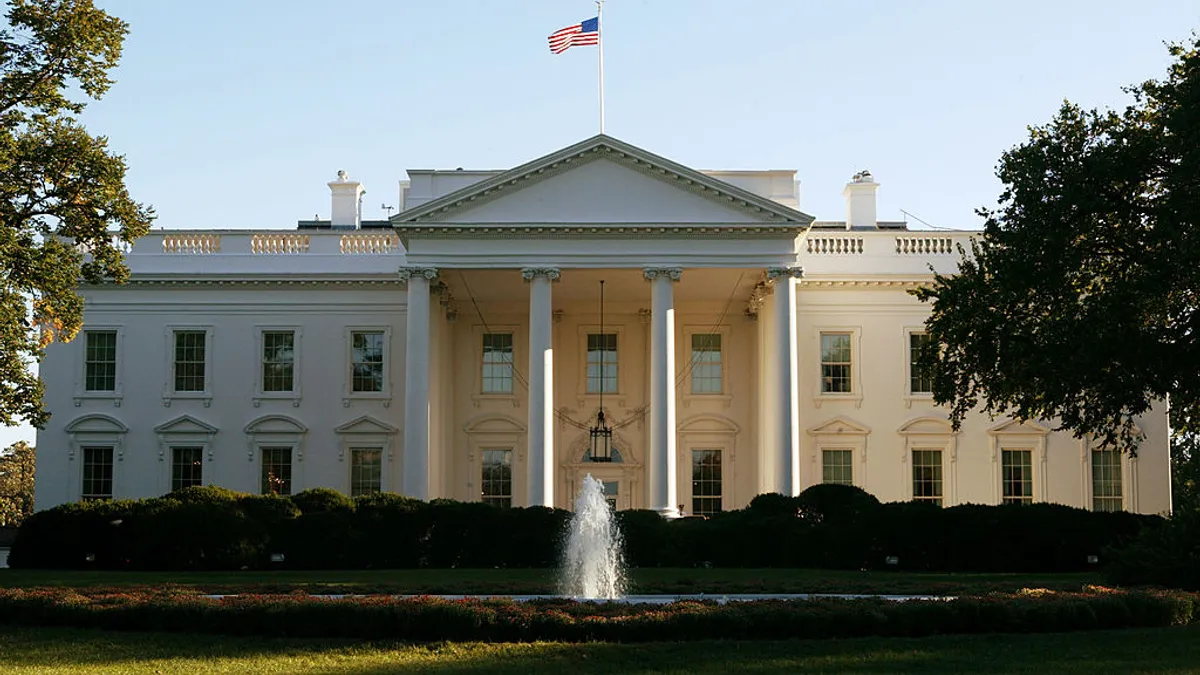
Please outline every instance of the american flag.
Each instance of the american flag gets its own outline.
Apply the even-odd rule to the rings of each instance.
[[[555,54],[561,53],[573,46],[598,45],[599,41],[599,18],[595,17],[559,30],[550,35],[548,39],[551,52]]]

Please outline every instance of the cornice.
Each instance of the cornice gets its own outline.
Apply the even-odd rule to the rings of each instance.
[[[390,221],[398,227],[405,223],[447,220],[456,211],[485,204],[511,191],[531,185],[592,161],[604,158],[648,176],[671,184],[678,188],[745,212],[762,221],[799,223],[806,226],[815,219],[811,216],[608,136],[601,134],[494,176],[393,216]]]
[[[660,224],[565,224],[513,225],[488,223],[490,224],[426,224],[396,225],[395,230],[406,247],[411,239],[538,239],[542,240],[569,239],[751,239],[797,236],[807,229],[802,225],[782,223],[776,225],[730,224],[682,225]]]
[[[819,279],[803,278],[799,281],[798,288],[894,288],[913,289],[928,285],[933,280],[903,279]]]
[[[396,277],[376,279],[333,278],[319,279],[247,279],[189,277],[185,279],[158,278],[154,279],[141,279],[133,278],[122,284],[94,284],[82,285],[81,288],[98,289],[111,289],[124,286],[159,287],[206,287],[215,286],[238,287],[306,287],[335,286],[400,286],[404,283]]]

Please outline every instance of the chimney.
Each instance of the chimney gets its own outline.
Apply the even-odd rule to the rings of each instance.
[[[877,224],[876,205],[876,191],[879,185],[874,181],[870,171],[864,170],[854,174],[851,182],[846,185],[842,195],[846,198],[846,228],[876,228]]]
[[[333,229],[359,229],[361,222],[361,199],[365,191],[361,183],[349,179],[348,173],[340,169],[337,173],[337,179],[328,183],[332,196],[331,222]]]

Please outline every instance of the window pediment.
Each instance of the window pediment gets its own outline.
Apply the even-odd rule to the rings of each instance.
[[[217,428],[186,414],[159,425],[153,429],[157,435],[213,435],[219,432]]]
[[[341,425],[335,428],[335,433],[340,434],[350,434],[389,435],[393,435],[397,433],[398,429],[391,425],[387,424],[368,415],[364,415]]]
[[[812,435],[869,435],[871,429],[844,416],[838,416],[830,420],[809,428],[806,432]]]
[[[524,433],[527,427],[514,418],[506,415],[496,414],[488,414],[473,418],[463,425],[464,432],[471,434],[485,434],[494,433],[498,434],[509,433]]]
[[[988,429],[988,434],[993,436],[1002,435],[1012,435],[1045,436],[1052,432],[1051,428],[1033,420],[1021,421],[1010,419],[993,426]]]
[[[927,416],[910,419],[898,428],[897,433],[904,435],[949,435],[957,433],[953,428],[953,425],[947,420],[942,418]]]
[[[82,434],[123,434],[128,431],[128,427],[114,417],[98,413],[85,415],[77,418],[65,426],[65,431],[69,434],[77,435]]]
[[[698,415],[687,419],[678,426],[679,433],[705,433],[736,434],[740,432],[740,427],[730,419],[717,415]]]

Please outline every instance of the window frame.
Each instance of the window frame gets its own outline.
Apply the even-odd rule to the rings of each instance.
[[[855,452],[855,448],[850,446],[844,446],[840,447],[831,445],[829,446],[823,446],[818,449],[818,453],[821,473],[821,484],[855,485],[854,458]],[[850,482],[833,481],[829,480],[828,471],[831,467],[826,461],[826,454],[832,452],[845,453],[848,463],[837,467],[849,470]]]
[[[805,451],[810,452],[809,459],[813,470],[801,472],[802,478],[806,475],[812,475],[811,482],[804,487],[822,483],[825,474],[822,465],[824,449],[852,449],[852,470],[853,485],[865,489],[868,466],[867,457],[868,441],[871,431],[868,427],[846,417],[839,415],[821,422],[806,430],[806,435],[812,438],[811,446]]]
[[[1087,464],[1086,489],[1085,493],[1089,499],[1088,510],[1099,511],[1103,509],[1097,509],[1097,499],[1105,499],[1116,500],[1117,507],[1114,511],[1128,511],[1127,501],[1129,493],[1126,467],[1128,459],[1127,454],[1116,448],[1100,447],[1088,444],[1085,450],[1085,460]],[[1116,484],[1119,492],[1116,496],[1108,495],[1101,497],[1096,494],[1096,457],[1098,453],[1114,454],[1116,458]]]
[[[116,467],[118,459],[118,450],[114,445],[103,443],[87,443],[80,446],[80,501],[94,501],[113,500],[115,496],[116,476]],[[89,463],[89,451],[103,450],[108,452],[107,458],[108,476],[99,480],[107,480],[108,493],[89,493],[87,489],[89,480],[88,473],[89,466],[95,465]]]
[[[682,338],[679,342],[676,357],[676,364],[686,369],[686,381],[677,393],[677,399],[685,408],[696,402],[719,402],[725,409],[731,406],[733,398],[732,391],[733,381],[730,377],[730,349],[732,330],[729,324],[721,324],[717,326],[696,324],[694,325],[684,325],[681,330]],[[692,354],[692,341],[696,335],[719,335],[721,341],[720,358],[722,391],[713,393],[694,393],[693,377],[694,369],[691,364]]]
[[[194,486],[201,486],[206,485],[205,480],[205,476],[208,472],[203,470],[207,448],[203,444],[195,443],[173,443],[167,448],[170,476],[169,491],[172,492],[183,488],[176,485],[177,452],[183,450],[196,450],[198,453],[198,458],[196,462],[199,466],[199,480]],[[182,487],[193,487],[191,485]]]
[[[603,334],[615,334],[617,338],[617,391],[604,391],[605,407],[623,407],[627,402],[629,391],[631,361],[638,353],[637,345],[631,344],[630,332],[626,330],[625,324],[614,323],[610,325],[606,322]],[[579,324],[577,328],[578,361],[577,400],[578,407],[589,407],[597,405],[600,394],[589,392],[587,388],[588,380],[588,335],[600,334],[599,324]]]
[[[813,337],[815,344],[813,364],[810,368],[814,378],[813,396],[814,406],[819,408],[824,404],[834,402],[853,403],[856,408],[861,407],[864,393],[861,374],[865,365],[862,358],[861,337],[862,331],[861,326],[843,325],[822,325],[813,327]],[[850,392],[824,392],[824,366],[822,342],[823,335],[848,334],[850,342],[850,376],[849,380]]]
[[[254,407],[260,407],[264,401],[291,401],[294,407],[299,407],[302,397],[302,359],[303,327],[298,325],[254,325],[255,360],[255,388],[252,401]],[[292,352],[292,389],[287,391],[266,391],[265,386],[265,334],[291,332],[293,341]]]
[[[690,509],[687,515],[702,515],[708,517],[724,511],[727,505],[725,496],[727,481],[725,466],[727,466],[726,457],[728,453],[725,448],[715,444],[710,447],[702,447],[699,444],[689,447],[687,456],[689,460],[688,464]],[[696,461],[697,453],[714,453],[718,459],[717,468],[719,474],[715,481],[719,489],[717,495],[707,494],[698,495],[695,488],[697,482],[706,483],[715,482],[711,479],[696,478]],[[718,506],[716,510],[706,509],[701,511],[696,508],[698,500],[715,500]]]
[[[368,443],[364,444],[354,443],[346,450],[350,458],[349,464],[349,490],[347,494],[351,497],[382,493],[384,484],[386,448],[381,445]],[[370,492],[356,491],[356,481],[359,477],[358,471],[361,467],[355,463],[356,457],[365,452],[372,452],[378,454],[378,488]]]
[[[82,331],[84,339],[78,341],[80,345],[77,351],[77,362],[73,400],[74,407],[81,407],[84,400],[110,400],[114,407],[120,407],[123,401],[123,372],[125,333],[123,324],[87,324]],[[87,334],[92,332],[114,332],[116,336],[114,386],[114,390],[87,390]]]
[[[989,428],[987,432],[990,438],[993,496],[993,504],[1004,504],[1002,450],[1031,450],[1032,503],[1044,502],[1048,494],[1047,475],[1047,456],[1046,447],[1051,428],[1031,419],[1023,423],[1009,418]]]
[[[1035,448],[1020,444],[1007,444],[1000,446],[1000,505],[1017,504],[1030,505],[1037,502],[1035,471]],[[1018,497],[1009,497],[1004,494],[1006,486],[1011,483],[1005,475],[1005,465],[1004,458],[1006,453],[1026,453],[1029,459],[1028,468],[1029,473],[1027,480],[1029,487],[1029,496],[1022,495]]]
[[[346,326],[344,330],[344,343],[343,370],[344,374],[343,397],[343,405],[348,407],[353,400],[381,400],[386,408],[391,402],[394,383],[392,373],[396,362],[392,353],[392,328],[387,325],[364,325]],[[355,391],[353,366],[354,350],[353,341],[355,333],[381,333],[383,337],[383,357],[382,372],[383,380],[379,391]]]
[[[504,508],[511,508],[513,504],[513,496],[515,457],[515,449],[507,446],[488,446],[479,448],[479,502]],[[497,452],[506,453],[507,458],[508,474],[507,485],[508,489],[507,494],[487,495],[486,491],[488,486],[494,482],[489,480],[487,476],[488,461],[487,463],[488,454]],[[505,482],[501,480],[497,483],[502,486]]]
[[[906,407],[911,408],[914,403],[928,405],[933,399],[932,391],[924,392],[913,391],[912,382],[914,374],[913,368],[911,343],[914,335],[928,335],[928,331],[922,326],[914,326],[903,329],[903,343],[904,355],[903,362],[905,366],[903,386],[903,395]]]
[[[947,452],[944,446],[921,444],[914,444],[909,450],[910,479],[909,484],[910,501],[927,502],[933,503],[940,507],[946,507],[948,489]],[[918,481],[917,472],[917,453],[936,453],[940,460],[936,466],[938,474],[935,480],[938,490],[938,494],[934,496],[917,495],[917,485]],[[933,464],[921,464],[925,466],[933,467]]]
[[[274,494],[281,496],[290,496],[296,494],[296,473],[295,468],[297,463],[295,446],[287,443],[262,443],[257,446],[259,486],[257,494],[263,495]],[[267,452],[287,451],[288,455],[287,467],[288,471],[286,482],[287,491],[278,492],[265,490],[265,482],[267,478]]]
[[[213,325],[183,324],[170,324],[164,327],[165,349],[165,366],[166,380],[162,398],[164,407],[169,407],[174,400],[201,400],[206,408],[211,406],[212,395],[214,329]],[[204,332],[204,385],[202,390],[192,391],[180,391],[175,389],[176,380],[175,366],[176,334],[183,332]]]
[[[470,397],[476,407],[485,402],[503,402],[517,408],[524,394],[520,391],[524,389],[517,378],[517,373],[522,371],[522,366],[527,360],[526,353],[525,328],[515,324],[473,324],[470,336],[471,342],[469,349],[475,364],[473,371]],[[513,389],[512,393],[483,392],[482,368],[483,360],[483,335],[488,334],[504,334],[511,334],[513,341]]]

